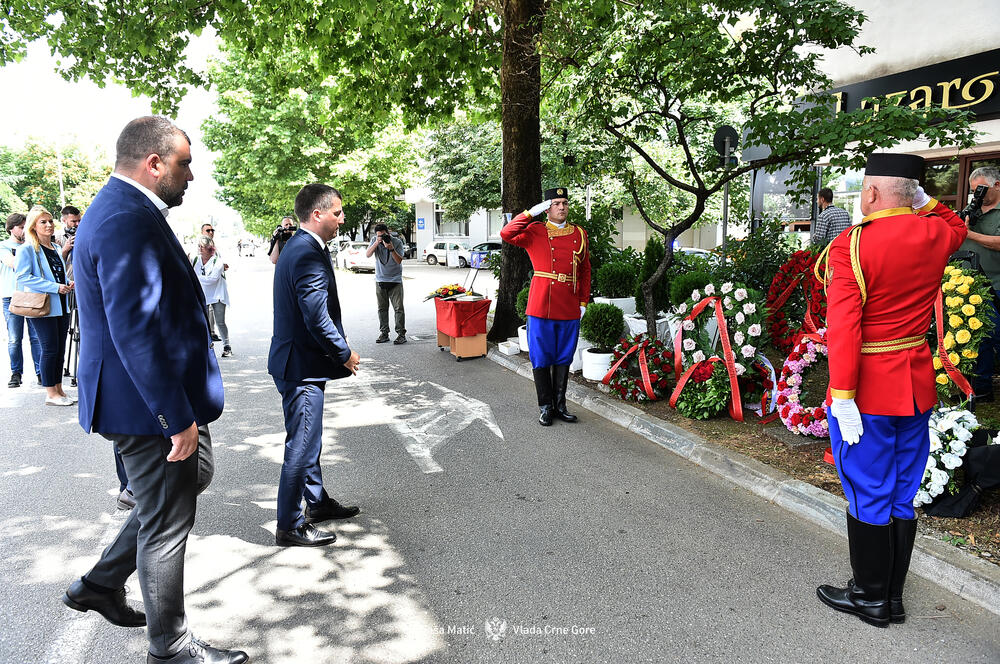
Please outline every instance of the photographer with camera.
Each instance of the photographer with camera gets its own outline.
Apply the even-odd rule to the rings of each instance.
[[[969,181],[970,189],[973,193],[971,202],[960,214],[969,228],[968,237],[960,249],[974,252],[978,256],[981,268],[991,281],[994,293],[992,319],[994,326],[993,330],[980,346],[973,386],[977,402],[992,402],[994,398],[992,379],[994,363],[1000,338],[1000,317],[997,313],[1000,289],[1000,206],[1000,166],[979,167],[971,173]]]
[[[366,253],[367,258],[376,255],[375,268],[376,296],[380,328],[380,336],[376,339],[376,343],[386,343],[389,339],[388,308],[390,301],[394,312],[396,337],[392,343],[398,345],[406,343],[405,328],[405,315],[403,303],[402,262],[405,251],[404,243],[397,237],[391,234],[386,224],[380,223],[375,226],[376,235]]]
[[[61,253],[64,261],[67,267],[67,278],[73,281],[73,274],[72,251],[78,226],[80,222],[81,216],[80,210],[74,206],[68,205],[61,209],[61,222],[63,225],[63,234],[61,238]]]
[[[296,233],[295,219],[289,215],[281,219],[281,223],[272,234],[268,251],[268,256],[272,264],[276,264],[281,251],[287,241]]]

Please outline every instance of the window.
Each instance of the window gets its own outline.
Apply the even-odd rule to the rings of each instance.
[[[501,210],[488,210],[488,237],[493,238],[499,238],[500,232],[505,222],[505,217]]]
[[[469,230],[469,221],[445,221],[443,208],[435,204],[435,234],[439,236],[468,236]]]
[[[922,185],[927,194],[954,209],[958,209],[958,200],[960,185],[960,162],[958,158],[942,161],[930,161],[926,163]]]

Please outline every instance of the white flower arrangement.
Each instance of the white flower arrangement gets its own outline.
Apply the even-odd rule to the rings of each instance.
[[[684,320],[682,326],[685,331],[691,331],[695,329],[695,325],[693,321],[689,320]]]
[[[702,298],[699,289],[698,291],[697,289],[692,291],[691,298],[695,303],[699,302]]]
[[[745,339],[744,335],[741,331],[737,330],[733,336],[733,342],[738,346],[743,346]]]
[[[704,288],[704,294],[707,296],[711,296],[715,294],[715,289],[714,285],[710,283],[711,284],[707,284]]]
[[[762,330],[760,324],[752,324],[748,329],[748,334],[753,337],[760,336]]]
[[[692,360],[696,363],[703,362],[706,358],[704,354],[701,350],[696,350],[692,355]]]
[[[729,293],[733,291],[734,286],[732,282],[725,282],[721,287],[721,293],[724,295]]]
[[[742,301],[748,297],[748,293],[746,289],[742,288],[735,289],[735,297],[737,301]]]
[[[736,320],[738,324],[742,325],[745,321],[745,316],[742,311],[738,311],[735,315],[735,320]]]
[[[688,338],[683,341],[683,347],[685,351],[694,351],[697,345],[694,339]]]
[[[980,425],[974,414],[958,407],[945,407],[934,410],[929,422],[930,451],[921,484],[913,502],[914,506],[929,504],[938,496],[945,492],[953,495],[959,489],[954,481],[955,470],[962,465],[962,458],[967,451],[967,443]]]
[[[743,312],[746,314],[754,314],[756,311],[756,307],[754,303],[749,302],[743,305]]]

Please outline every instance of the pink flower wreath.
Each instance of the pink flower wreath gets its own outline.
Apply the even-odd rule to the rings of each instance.
[[[823,404],[817,407],[804,405],[800,401],[804,372],[822,356],[826,356],[828,352],[826,344],[815,340],[810,336],[804,338],[794,347],[783,365],[780,378],[776,386],[777,390],[776,403],[780,419],[792,433],[807,434],[819,437],[829,437],[829,432],[826,410]],[[825,328],[818,331],[817,335],[823,339]]]

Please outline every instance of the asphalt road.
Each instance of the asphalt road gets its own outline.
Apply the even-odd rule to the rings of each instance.
[[[532,383],[484,359],[458,362],[435,346],[433,306],[422,297],[440,285],[462,280],[466,271],[404,263],[409,344],[378,346],[373,276],[337,272],[348,335],[363,359],[360,376],[328,385],[323,459],[325,484],[334,498],[363,507],[361,516],[337,527],[338,542],[323,549],[286,549],[273,546],[276,490],[284,437],[279,398],[265,368],[270,332],[272,267],[261,255],[230,261],[232,358],[221,360],[227,395],[226,413],[212,427],[216,459],[216,479],[199,501],[198,520],[189,542],[185,583],[190,624],[199,637],[215,645],[244,648],[255,663],[482,662],[1000,662],[998,618],[926,581],[912,576],[905,595],[910,620],[883,631],[828,610],[815,598],[815,586],[850,578],[845,542],[587,412],[576,425],[537,426]],[[116,628],[95,615],[72,612],[58,600],[65,587],[91,565],[124,516],[115,509],[116,483],[110,443],[82,432],[71,409],[44,407],[40,387],[0,392],[0,663],[91,663],[145,661],[145,631]],[[142,600],[133,578],[131,600]]]

